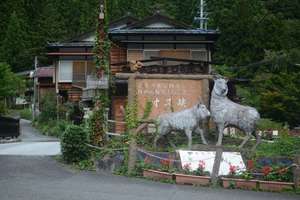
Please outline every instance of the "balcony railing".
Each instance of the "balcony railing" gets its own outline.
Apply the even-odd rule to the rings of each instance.
[[[107,89],[108,87],[108,76],[106,75],[102,76],[104,77],[99,78],[95,75],[89,75],[88,74],[87,79],[86,89]]]
[[[83,90],[82,96],[82,100],[87,101],[92,100],[95,96],[99,94],[99,90],[97,89],[107,89],[108,87],[108,76],[104,76],[101,78],[99,78],[95,75],[88,75],[87,77],[86,86]]]

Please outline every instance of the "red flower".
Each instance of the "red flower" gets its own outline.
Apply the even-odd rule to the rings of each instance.
[[[166,159],[162,159],[161,161],[160,159],[160,164],[165,167],[168,167],[170,164],[170,160]]]
[[[272,170],[273,169],[269,166],[264,166],[262,169],[262,173],[265,175],[263,176],[267,176]]]
[[[229,171],[231,175],[235,175],[237,171],[238,167],[234,165],[230,164],[229,165]]]
[[[200,170],[204,170],[205,168],[205,162],[202,160],[200,160],[198,166],[198,167]]]
[[[248,160],[247,163],[247,169],[250,171],[254,169],[254,161],[252,160]]]
[[[190,171],[191,169],[191,163],[188,163],[184,165],[183,168],[185,170]]]

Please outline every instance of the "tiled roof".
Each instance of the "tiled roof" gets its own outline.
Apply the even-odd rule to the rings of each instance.
[[[194,29],[176,29],[172,28],[168,29],[164,28],[142,28],[140,29],[115,29],[110,31],[111,34],[128,34],[132,33],[136,34],[140,33],[141,34],[148,33],[152,33],[169,34],[173,34],[171,33],[178,34],[215,34],[219,33],[215,30]]]

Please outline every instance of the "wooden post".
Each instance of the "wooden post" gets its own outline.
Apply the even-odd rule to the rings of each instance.
[[[223,148],[221,147],[216,147],[216,154],[213,167],[212,176],[211,174],[212,182],[213,186],[216,186],[218,182],[218,178],[220,166],[222,159]]]
[[[300,188],[300,155],[296,155],[294,160],[294,164],[298,165],[295,168],[294,166],[293,173],[295,186],[296,188]]]
[[[137,145],[136,140],[135,138],[137,133],[135,129],[133,129],[129,131],[130,137],[129,151],[128,162],[128,174],[131,175],[135,167],[137,154]],[[128,82],[128,105],[132,105],[135,103],[136,93],[136,78],[134,74],[130,76]]]

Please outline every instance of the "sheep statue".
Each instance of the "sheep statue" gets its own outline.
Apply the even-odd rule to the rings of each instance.
[[[243,141],[238,148],[242,148],[255,132],[256,126],[260,118],[258,111],[254,108],[248,106],[244,106],[233,102],[227,98],[228,89],[227,82],[228,81],[221,77],[214,77],[214,86],[212,91],[211,98],[210,106],[211,116],[213,120],[216,124],[219,136],[218,135],[218,140],[216,145],[218,146],[222,145],[223,132],[225,127],[232,126],[238,128],[247,134],[246,135]],[[256,144],[253,148],[254,150],[259,143],[260,139],[259,134],[256,134]]]
[[[200,134],[203,144],[207,144],[205,137],[204,139],[203,131],[200,127],[200,122],[203,122],[202,121],[210,116],[210,112],[209,111],[204,104],[200,103],[199,103],[188,109],[183,110],[178,112],[164,114],[158,117],[158,135],[155,137],[154,142],[154,147],[156,147],[157,142],[161,137],[166,135],[171,132],[174,131],[184,132],[188,138],[188,148],[191,149],[192,145],[192,133],[195,132],[199,134]]]

